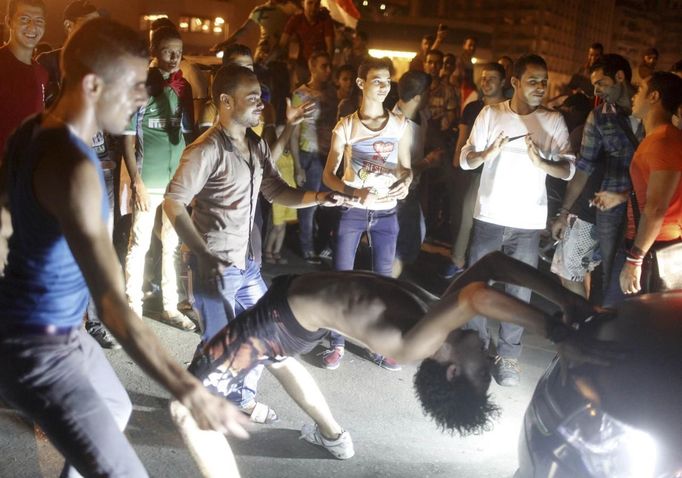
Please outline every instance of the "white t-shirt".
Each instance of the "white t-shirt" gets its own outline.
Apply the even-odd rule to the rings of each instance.
[[[398,158],[398,146],[408,124],[404,116],[388,111],[389,118],[382,130],[374,131],[369,129],[360,121],[357,112],[345,117],[341,118],[334,129],[334,133],[344,138],[346,145],[344,151],[344,156],[346,163],[342,180],[347,185],[358,189],[369,188],[380,198],[388,195],[389,189],[397,180]],[[396,206],[397,200],[372,204],[372,210],[387,210]]]
[[[547,218],[546,173],[533,165],[528,154],[525,138],[520,138],[505,145],[497,158],[484,162],[479,190],[473,217],[482,221],[502,226],[523,229],[545,229]],[[484,107],[476,119],[466,145],[461,149],[460,164],[463,169],[472,169],[464,158],[471,151],[480,152],[484,150],[502,133],[511,138],[529,133],[544,158],[551,161],[568,160],[570,164],[569,180],[575,172],[575,158],[570,145],[567,127],[561,114],[542,107],[527,115],[518,115],[511,110],[509,101]]]

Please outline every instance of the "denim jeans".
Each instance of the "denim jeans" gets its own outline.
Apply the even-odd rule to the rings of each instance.
[[[130,399],[100,347],[81,327],[66,335],[57,336],[39,335],[22,335],[0,332],[0,363],[6,364],[0,368],[0,396],[35,421],[66,460],[61,477],[105,476],[147,477],[146,471],[123,433],[132,411]]]
[[[462,183],[465,189],[462,198],[461,203],[453,206],[460,209],[459,227],[456,232],[452,252],[452,260],[455,264],[462,265],[466,265],[466,256],[470,243],[471,233],[473,225],[473,215],[479,188],[481,175],[476,173],[465,174]]]
[[[398,204],[397,214],[399,227],[399,231],[397,240],[395,257],[406,263],[412,263],[417,259],[426,233],[426,229],[425,218],[419,200],[419,190],[416,188],[409,192],[408,196]]]
[[[333,260],[335,270],[353,270],[354,266],[356,253],[362,234],[367,233],[371,250],[372,271],[383,276],[391,276],[398,234],[398,225],[396,208],[388,210],[372,210],[356,208],[341,207],[340,216],[336,231],[334,244],[335,248]],[[343,346],[345,342],[344,337],[334,332],[330,332],[331,346]]]
[[[222,284],[208,283],[201,282],[196,256],[190,255],[188,263],[191,270],[191,295],[194,307],[200,315],[203,327],[202,338],[202,344],[206,342],[222,329],[239,314],[253,306],[267,292],[267,287],[261,276],[260,264],[252,259],[246,261],[246,269],[242,270],[234,266],[226,268],[222,277]],[[249,406],[255,399],[257,388],[257,383],[263,371],[263,366],[259,365],[247,374],[242,383],[237,385],[225,398],[242,407]]]
[[[306,179],[302,189],[312,191],[321,191],[323,167],[326,158],[321,153],[312,153],[300,150],[299,157],[300,164],[306,175]],[[310,253],[314,253],[314,217],[318,206],[298,209],[299,231],[299,239],[302,254]]]
[[[532,266],[536,268],[538,261],[539,242],[541,230],[518,229],[493,224],[474,219],[473,232],[470,248],[469,264],[471,265],[487,254],[494,251],[501,251],[507,255]],[[497,352],[501,357],[518,359],[522,351],[521,339],[523,332],[523,327],[506,322],[500,324]],[[487,319],[482,316],[477,316],[468,323],[466,327],[477,331],[485,346],[489,346],[491,338],[490,333],[486,327]],[[506,292],[515,297],[526,302],[530,301],[531,293],[530,289],[509,285],[505,285]]]
[[[620,274],[620,267],[617,272],[614,267],[614,259],[617,251],[623,240],[627,203],[624,203],[607,211],[597,211],[596,216],[596,227],[599,244],[599,248],[602,259],[602,289],[605,295],[611,281],[612,274]]]
[[[620,274],[626,261],[626,252],[625,247],[619,247],[613,260],[612,267],[612,271],[609,283],[604,286],[605,292],[602,306],[611,308],[616,306],[620,303],[624,301],[627,297],[620,287]]]

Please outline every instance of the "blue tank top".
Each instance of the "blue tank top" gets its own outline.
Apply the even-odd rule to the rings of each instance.
[[[67,127],[46,129],[41,128],[42,116],[38,114],[24,123],[15,133],[8,143],[5,158],[8,163],[8,190],[13,229],[13,233],[9,241],[9,255],[4,277],[0,279],[0,322],[38,325],[53,325],[59,327],[78,326],[81,322],[88,302],[89,294],[85,281],[66,241],[58,221],[39,204],[33,192],[33,172],[39,159],[49,154],[50,160],[76,155],[85,156],[97,169],[102,192],[102,218],[106,222],[108,215],[108,200],[101,166],[92,148],[74,135]]]

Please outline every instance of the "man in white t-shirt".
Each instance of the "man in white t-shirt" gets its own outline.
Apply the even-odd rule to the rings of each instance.
[[[407,196],[412,178],[410,158],[411,134],[405,134],[407,122],[404,116],[385,109],[383,103],[391,88],[392,64],[388,58],[368,58],[359,66],[356,82],[362,93],[362,98],[358,111],[340,119],[332,134],[331,146],[323,174],[323,183],[331,189],[353,197],[358,203],[340,208],[340,217],[335,233],[333,265],[335,270],[353,270],[357,248],[363,233],[367,233],[371,249],[372,270],[378,274],[391,277],[398,233],[397,201]],[[331,332],[331,346],[323,358],[323,365],[328,369],[336,369],[344,352],[345,342],[343,336]],[[400,366],[392,360],[374,353],[372,360],[386,370],[399,370]],[[343,177],[339,178],[336,174],[343,161],[344,165]]]
[[[540,106],[547,90],[548,72],[544,58],[533,54],[520,57],[515,64],[511,83],[514,89],[512,100],[484,107],[475,121],[469,138],[461,153],[460,162],[462,169],[471,170],[483,165],[482,175],[474,212],[474,227],[468,263],[472,264],[491,251],[497,250],[533,266],[537,266],[540,234],[546,227],[547,216],[546,175],[570,181],[575,171],[575,157],[571,150],[567,128],[562,115]],[[516,386],[520,379],[518,360],[522,349],[521,345],[522,327],[511,324],[501,324],[493,376],[501,386]],[[491,338],[486,326],[486,317],[479,316],[469,323],[469,327],[477,330],[487,347]],[[531,293],[529,289],[507,286],[507,291],[521,300],[529,301]]]

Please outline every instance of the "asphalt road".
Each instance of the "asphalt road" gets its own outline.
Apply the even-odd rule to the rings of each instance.
[[[260,383],[259,399],[276,410],[281,420],[272,425],[254,425],[249,441],[231,441],[242,476],[263,478],[312,477],[364,477],[427,478],[436,477],[489,478],[511,477],[516,469],[516,451],[523,415],[537,381],[554,355],[552,344],[536,336],[527,335],[521,361],[522,379],[518,388],[502,388],[493,383],[491,392],[502,413],[492,430],[477,436],[463,438],[443,433],[422,414],[411,386],[415,365],[404,366],[401,372],[387,372],[352,351],[347,353],[339,369],[330,372],[319,367],[319,349],[301,359],[320,385],[337,419],[352,434],[357,455],[348,461],[337,461],[326,452],[298,439],[300,426],[309,419],[282,390],[274,378],[266,371]],[[135,409],[126,433],[152,477],[195,477],[198,473],[170,419],[167,407],[168,394],[144,375],[121,350],[106,352],[132,400]],[[0,477],[58,477],[63,460],[44,437],[12,410],[0,407]],[[197,334],[179,331],[149,319],[145,319],[178,360],[187,364],[198,342]],[[434,274],[441,260],[434,254],[422,254],[419,264],[405,272],[407,276],[438,294],[447,284]],[[266,266],[264,275],[268,277],[284,272],[303,272],[312,268],[290,254],[290,265]]]

